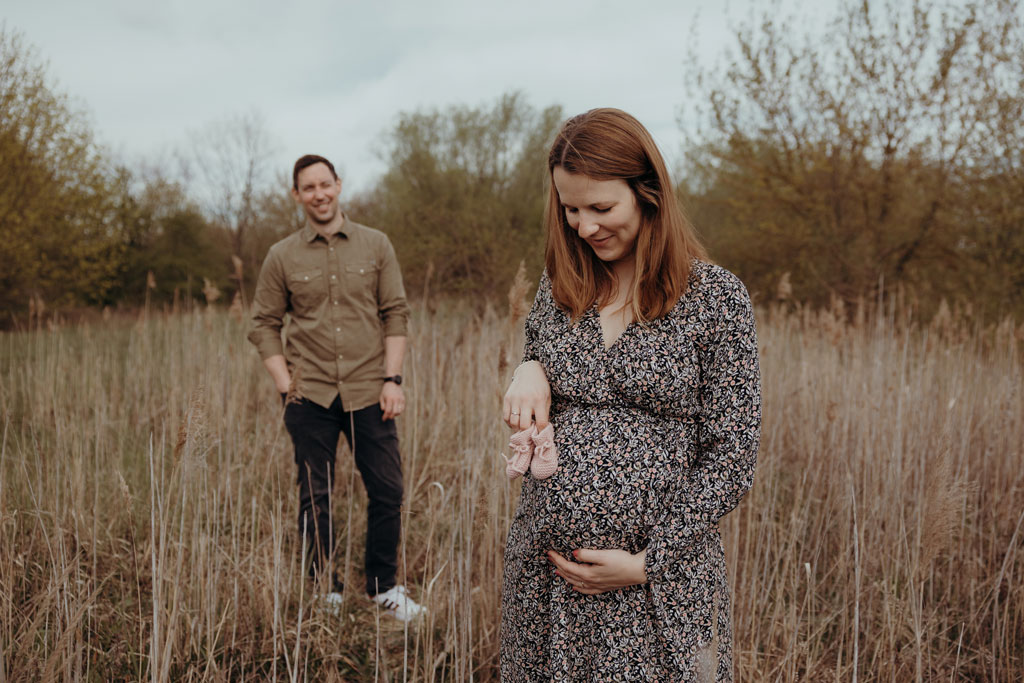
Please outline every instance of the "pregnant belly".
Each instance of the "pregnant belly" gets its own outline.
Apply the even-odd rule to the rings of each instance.
[[[564,553],[579,548],[620,548],[636,553],[647,547],[651,531],[663,515],[672,484],[685,464],[685,448],[678,429],[645,413],[593,408],[567,411],[553,418],[560,465],[553,476],[543,480],[530,479],[523,488],[520,513],[530,518],[523,521],[532,525],[542,544]]]

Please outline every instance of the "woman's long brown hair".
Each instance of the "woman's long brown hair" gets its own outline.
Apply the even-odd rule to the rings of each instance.
[[[692,258],[706,258],[706,253],[676,199],[665,163],[648,131],[632,116],[618,109],[603,108],[588,111],[565,121],[555,140],[548,157],[549,176],[558,165],[570,174],[581,174],[596,180],[625,180],[633,192],[643,217],[635,245],[635,274],[629,298],[634,320],[645,322],[664,316],[685,291]],[[614,294],[615,278],[611,266],[598,258],[591,248],[568,223],[556,189],[552,180],[546,216],[547,238],[545,260],[554,300],[576,320],[595,302],[603,306]]]

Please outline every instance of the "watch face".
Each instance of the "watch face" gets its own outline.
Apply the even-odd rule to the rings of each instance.
[[[402,379],[401,375],[393,375],[395,376],[386,377],[384,381],[389,381],[393,382],[398,385],[402,385]]]

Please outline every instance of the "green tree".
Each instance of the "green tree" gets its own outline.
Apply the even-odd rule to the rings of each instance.
[[[547,150],[562,118],[561,107],[553,106],[539,112],[528,105],[520,94],[506,94],[491,105],[473,108],[463,106],[401,114],[395,127],[386,135],[386,157],[390,166],[374,191],[349,203],[353,218],[387,231],[395,245],[409,287],[418,289],[432,270],[431,290],[489,296],[506,291],[520,261],[525,258],[534,273],[541,268],[544,242],[543,223]]]
[[[961,170],[962,193],[957,204],[956,219],[964,229],[957,249],[968,260],[970,277],[966,286],[982,303],[983,308],[998,314],[1012,312],[1024,318],[1024,33],[1019,5],[1001,1],[982,6],[995,30],[988,31],[982,36],[983,46],[974,75],[975,86],[983,93],[980,121],[974,144],[986,154],[976,156],[975,163]]]
[[[157,176],[139,183],[127,169],[120,168],[116,177],[115,215],[119,234],[123,237],[123,256],[118,277],[118,287],[112,294],[117,301],[137,305],[149,298],[152,302],[169,302],[176,297],[202,299],[203,277],[208,279],[223,290],[231,284],[228,278],[232,239],[228,231],[211,224],[178,184]]]
[[[988,278],[995,263],[1006,273],[1024,267],[1024,262],[997,246],[1008,240],[1019,244],[1020,215],[1009,201],[1021,195],[1021,105],[1024,89],[1020,16],[1009,0],[951,6],[925,0],[886,5],[848,0],[823,32],[800,37],[792,21],[778,20],[777,9],[766,11],[758,23],[737,29],[738,54],[723,68],[704,69],[694,60],[690,84],[694,118],[700,122],[684,192],[716,258],[738,270],[756,289],[769,290],[784,272],[791,272],[795,294],[819,304],[834,296],[848,300],[900,284],[931,297],[974,295],[971,283]],[[1024,304],[1010,277],[988,290],[998,311]],[[989,193],[994,184],[1002,188],[997,199]]]
[[[94,140],[85,115],[71,108],[65,96],[52,90],[44,67],[33,50],[25,45],[20,35],[0,25],[0,308],[15,311],[25,308],[28,298],[38,295],[52,304],[105,303],[115,286],[122,243],[109,223],[110,191],[103,155]]]

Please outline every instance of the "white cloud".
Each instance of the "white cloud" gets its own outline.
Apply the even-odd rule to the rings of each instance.
[[[597,106],[617,106],[633,113],[650,128],[668,157],[676,156],[682,136],[674,119],[684,97],[682,68],[697,0],[644,2],[629,6],[621,2],[560,2],[485,3],[467,0],[375,4],[318,0],[295,3],[184,0],[159,4],[118,1],[83,3],[55,0],[45,4],[26,3],[7,11],[8,28],[22,29],[28,42],[38,45],[63,89],[88,105],[101,138],[130,158],[151,155],[183,142],[189,130],[252,109],[262,112],[280,151],[275,160],[285,171],[297,155],[314,150],[335,157],[347,173],[349,190],[365,189],[383,168],[376,155],[381,135],[401,111],[454,104],[481,105],[510,90],[521,90],[535,107],[561,103],[568,115]],[[701,29],[716,44],[724,37],[721,14],[704,10]]]

